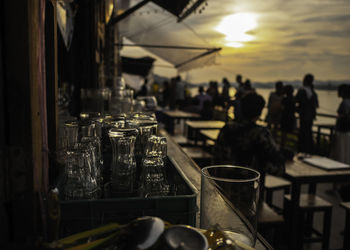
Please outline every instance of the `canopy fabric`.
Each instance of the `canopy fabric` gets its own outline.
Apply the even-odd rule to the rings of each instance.
[[[155,59],[150,57],[134,58],[122,56],[121,58],[122,64],[122,72],[130,74],[138,75],[144,77],[146,77],[149,73],[153,66],[153,61],[154,63]]]
[[[172,64],[180,72],[185,71],[215,63],[215,59],[219,50],[210,46],[210,44],[197,35],[194,31],[183,22],[177,22],[177,17],[162,8],[158,5],[170,4],[177,1],[167,1],[153,1],[158,3],[150,2],[129,16],[119,22],[119,31],[121,36],[126,38],[136,45],[150,45],[149,47],[145,46],[143,48]],[[139,1],[131,1],[130,6],[136,3]]]
[[[189,0],[178,0],[174,1],[164,0],[152,0],[152,2],[153,2],[164,9],[165,9],[174,15],[178,17],[180,16],[184,9],[188,4],[191,1]]]

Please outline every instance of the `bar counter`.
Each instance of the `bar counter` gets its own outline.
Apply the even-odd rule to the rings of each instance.
[[[199,166],[188,156],[185,153],[177,143],[173,139],[171,135],[164,130],[160,130],[160,135],[167,138],[168,148],[168,157],[172,159],[174,164],[197,190],[197,204],[198,210],[196,218],[196,227],[199,227],[200,221],[200,200],[201,178],[201,172]],[[240,224],[245,227],[241,220],[228,204],[225,201],[221,195],[214,190],[213,189],[212,195],[213,205],[211,210],[213,214],[210,219],[215,220],[219,217],[225,217],[228,224],[236,224],[234,225]],[[273,249],[269,244],[262,236],[258,234],[258,236],[255,248],[258,250],[263,249]]]

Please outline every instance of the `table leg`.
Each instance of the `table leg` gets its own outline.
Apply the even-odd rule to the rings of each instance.
[[[306,230],[306,235],[311,236],[312,234],[313,218],[313,213],[311,212],[312,213],[307,213],[306,216],[306,224],[308,227]],[[316,193],[316,184],[312,183],[310,183],[308,189],[308,193],[311,194],[315,195]]]
[[[174,135],[174,122],[175,122],[173,118],[167,115],[166,114],[164,118],[165,122],[165,127],[166,129],[169,133],[170,134]]]
[[[350,236],[349,238],[350,232],[350,210],[347,210],[346,213],[346,220],[345,225],[344,236],[343,249],[350,249]]]
[[[317,135],[317,146],[320,146],[320,142],[321,128],[322,127],[318,126]]]
[[[291,235],[289,245],[289,250],[303,249],[302,248],[302,242],[300,232],[302,230],[298,230],[299,223],[299,217],[298,212],[301,189],[301,184],[296,182],[292,182],[291,199],[290,220],[290,231]]]
[[[309,184],[308,193],[311,194],[316,194],[316,184],[312,183],[313,184]]]
[[[199,138],[199,133],[198,129],[195,129],[194,132],[194,144],[197,146]]]

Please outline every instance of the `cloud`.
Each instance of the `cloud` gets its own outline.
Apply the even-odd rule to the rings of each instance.
[[[316,32],[315,34],[322,36],[332,37],[349,38],[350,38],[350,27],[346,27],[345,29],[339,30],[324,30]]]
[[[350,21],[350,15],[330,15],[328,16],[319,16],[308,18],[303,19],[302,22],[328,22],[326,23],[333,22],[346,22]]]
[[[294,40],[293,40],[287,43],[288,46],[301,47],[307,46],[314,42],[316,40],[314,39],[296,39]]]
[[[232,69],[232,73],[238,72],[249,75],[256,80],[281,78],[279,79],[300,78],[306,70],[312,71],[318,78],[327,77],[327,79],[336,78],[348,78],[350,74],[347,69],[350,62],[350,0],[268,0],[264,1],[256,0],[247,1],[229,0],[209,0],[206,9],[200,14],[194,14],[185,19],[184,23],[188,24],[194,32],[182,29],[183,23],[176,27],[172,25],[159,26],[163,23],[153,15],[148,17],[154,21],[154,26],[161,31],[155,38],[158,45],[163,37],[162,36],[180,38],[181,43],[189,40],[193,44],[200,43],[210,47],[222,47],[221,56],[222,66],[206,67],[197,71],[193,79],[194,83],[200,79],[221,79],[224,70]],[[243,12],[256,14],[258,18],[258,27],[248,33],[254,35],[255,39],[245,43],[242,48],[235,48],[225,47],[225,40],[223,34],[216,32],[215,28],[225,16]],[[132,31],[138,35],[143,25],[138,24]],[[142,35],[147,36],[145,31]],[[165,18],[164,22],[169,21]]]

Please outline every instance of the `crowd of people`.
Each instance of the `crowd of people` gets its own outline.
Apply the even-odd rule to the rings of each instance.
[[[314,145],[312,135],[312,130],[313,122],[316,117],[316,110],[319,106],[318,101],[318,97],[314,89],[314,76],[311,74],[306,74],[303,80],[303,85],[298,90],[295,96],[293,95],[294,89],[292,85],[284,85],[282,81],[275,82],[275,91],[270,93],[267,106],[268,110],[265,120],[269,129],[270,129],[275,136],[278,130],[280,130],[282,135],[281,138],[281,147],[285,146],[287,133],[291,133],[295,131],[297,127],[296,113],[299,114],[298,139],[298,151],[311,154],[314,153]]]
[[[233,107],[233,119],[226,122],[225,126],[221,129],[214,148],[215,153],[214,163],[219,164],[227,164],[251,167],[259,171],[263,176],[267,173],[277,175],[283,175],[285,168],[285,161],[293,156],[293,152],[287,150],[286,139],[288,134],[292,133],[298,136],[298,145],[297,151],[309,154],[316,154],[312,129],[313,123],[316,118],[316,111],[319,106],[318,96],[314,89],[314,75],[306,74],[303,79],[302,86],[295,91],[293,86],[278,80],[275,84],[275,90],[270,93],[267,101],[253,88],[249,79],[244,80],[241,75],[236,75],[236,90],[234,96],[230,96],[232,86],[227,78],[223,78],[221,92],[216,81],[210,81],[206,90],[203,86],[198,87],[198,93],[192,97],[186,90],[186,85],[179,76],[163,83],[162,100],[161,105],[170,107],[170,109],[179,109],[199,113],[202,119],[213,119],[213,107],[220,106],[225,110]],[[350,85],[344,85],[338,87],[338,95],[342,101],[337,111],[338,115],[336,123],[336,134],[332,143],[331,157],[342,162],[350,163],[350,119]],[[261,117],[262,111],[266,107],[267,113],[265,117]],[[262,125],[257,120],[264,121],[266,125]]]
[[[295,90],[293,86],[289,84],[285,85],[282,81],[275,82],[275,89],[270,94],[263,108],[267,107],[267,113],[265,117],[257,117],[266,123],[266,128],[274,139],[279,138],[279,148],[286,149],[287,135],[291,133],[297,133],[298,137],[298,146],[297,151],[309,154],[315,154],[315,148],[312,129],[314,121],[316,118],[316,111],[319,106],[318,96],[314,89],[314,76],[311,74],[306,74],[303,79],[301,87],[296,90],[296,94],[294,95]],[[252,85],[248,78],[244,80],[241,74],[236,75],[236,91],[231,91],[232,84],[224,77],[221,83],[222,87],[219,91],[219,83],[216,81],[210,81],[208,87],[199,86],[197,95],[191,96],[185,83],[180,76],[172,78],[168,81],[164,81],[160,90],[160,105],[172,109],[181,109],[186,111],[200,113],[202,120],[208,120],[213,119],[213,115],[214,107],[220,107],[226,111],[233,107],[233,117],[235,122],[244,121],[247,119],[242,111],[242,99],[246,96],[253,93],[259,95]],[[336,124],[336,130],[337,134],[350,132],[350,102],[349,85],[344,84],[338,87],[338,96],[343,100],[338,110],[338,118]],[[350,163],[350,159],[343,159],[338,156],[334,156],[335,159]],[[332,154],[335,155],[340,151],[338,150]],[[229,95],[235,92],[234,96]]]

